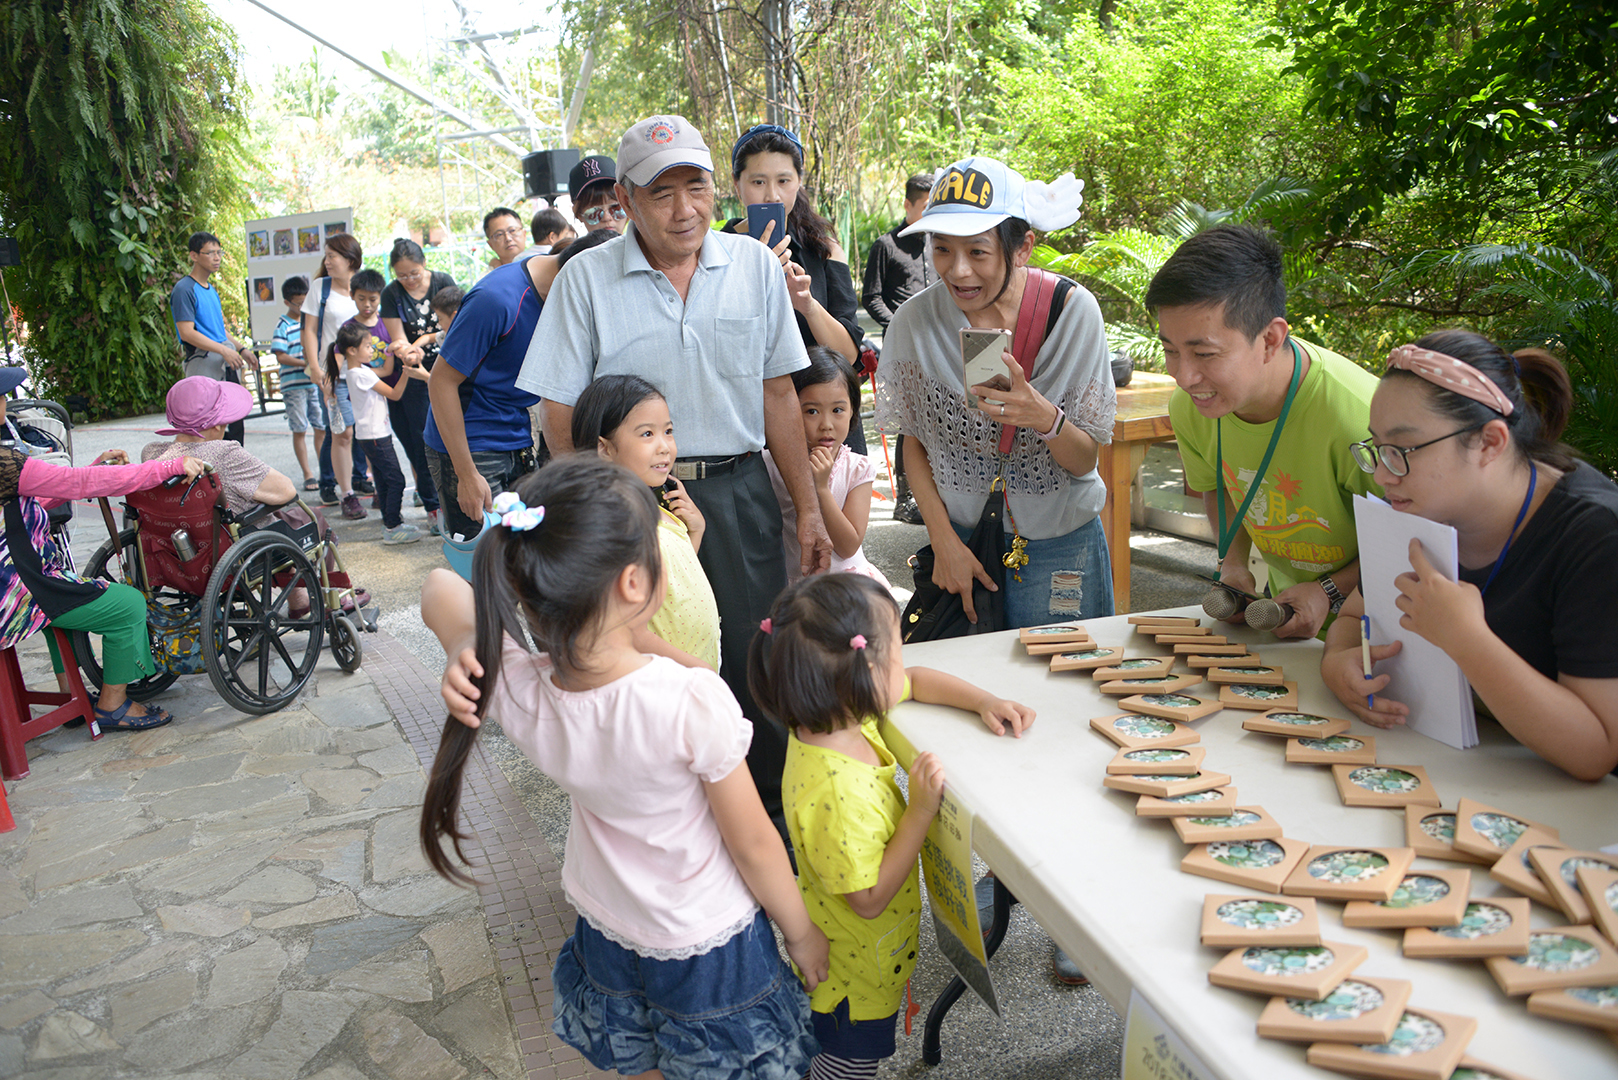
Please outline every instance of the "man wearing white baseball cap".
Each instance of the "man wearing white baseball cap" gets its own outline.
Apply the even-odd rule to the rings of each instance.
[[[721,617],[721,674],[755,725],[749,765],[767,809],[779,820],[785,733],[763,719],[746,687],[746,659],[750,637],[785,584],[780,513],[760,451],[768,447],[796,506],[805,574],[827,568],[832,552],[815,496],[791,373],[809,364],[780,267],[771,250],[748,237],[711,229],[715,193],[712,156],[701,134],[682,116],[647,117],[626,131],[618,149],[616,195],[630,222],[622,236],[578,255],[557,275],[516,385],[542,397],[545,441],[557,454],[570,451],[572,407],[585,388],[600,374],[634,374],[656,385],[668,401],[683,455],[673,468],[709,524],[698,556],[712,584]]]

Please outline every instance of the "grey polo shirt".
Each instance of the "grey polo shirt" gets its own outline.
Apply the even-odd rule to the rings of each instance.
[[[657,386],[668,402],[681,457],[733,455],[765,448],[762,381],[799,370],[808,364],[779,262],[768,248],[747,236],[708,231],[684,303],[670,281],[647,261],[630,223],[623,236],[573,257],[555,279],[515,385],[553,402],[572,406],[595,377],[612,374],[635,374]]]

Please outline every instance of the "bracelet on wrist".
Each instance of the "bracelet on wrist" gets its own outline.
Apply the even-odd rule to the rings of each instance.
[[[1066,422],[1066,416],[1060,406],[1055,406],[1056,412],[1056,419],[1049,431],[1040,434],[1040,438],[1047,442],[1054,440],[1060,433],[1065,426]]]

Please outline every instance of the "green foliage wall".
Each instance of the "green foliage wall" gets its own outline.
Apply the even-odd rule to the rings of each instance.
[[[216,20],[202,0],[10,0],[0,7],[0,225],[20,242],[23,266],[6,278],[29,334],[24,355],[40,391],[58,398],[83,394],[95,415],[120,415],[156,409],[179,372],[179,353],[167,305],[168,292],[187,268],[186,241],[195,228],[227,233],[220,216],[240,221],[242,203],[234,175],[240,112],[233,34]],[[223,279],[240,279],[240,268],[227,263]]]

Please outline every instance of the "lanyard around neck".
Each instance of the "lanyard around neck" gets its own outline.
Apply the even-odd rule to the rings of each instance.
[[[1300,383],[1302,371],[1302,354],[1296,343],[1289,336],[1288,341],[1294,355],[1294,367],[1280,413],[1257,472],[1232,522],[1227,529],[1225,484],[1222,447],[1222,418],[1216,422],[1218,517],[1218,558],[1221,567],[1267,472]]]
[[[1480,595],[1485,594],[1500,571],[1509,551],[1515,536],[1522,525],[1530,507],[1537,483],[1537,467],[1530,461],[1530,483],[1524,500],[1511,530],[1496,560],[1489,576],[1480,590]]]

